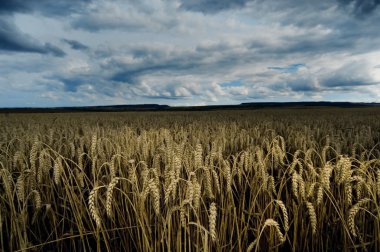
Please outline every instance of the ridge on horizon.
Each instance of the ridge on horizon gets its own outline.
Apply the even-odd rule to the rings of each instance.
[[[380,103],[372,102],[373,103],[365,102],[352,102],[344,101],[346,102],[322,101],[301,101],[299,102],[249,102],[237,104],[215,105],[203,105],[181,106],[173,106],[162,104],[129,104],[107,105],[81,106],[53,107],[6,107],[0,108],[0,112],[72,112],[82,112],[90,111],[94,112],[130,111],[165,111],[188,110],[230,109],[241,109],[270,108],[303,107],[380,107]]]

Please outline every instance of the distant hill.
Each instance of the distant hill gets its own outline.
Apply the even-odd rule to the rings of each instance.
[[[340,102],[333,102],[321,101],[319,102],[260,102],[246,103],[242,103],[238,105],[221,105],[199,106],[177,107],[170,107],[169,110],[174,110],[179,111],[183,110],[188,111],[204,111],[212,110],[235,109],[252,109],[275,108],[290,108],[323,107],[337,107],[344,108],[367,107],[380,107],[380,103],[362,103]]]
[[[295,108],[318,107],[337,107],[344,108],[367,107],[380,107],[380,103],[362,103],[340,102],[335,102],[322,101],[318,102],[264,102],[242,103],[238,105],[221,105],[199,106],[178,106],[172,107],[167,105],[151,104],[121,105],[97,106],[69,107],[60,107],[38,108],[0,108],[0,113],[35,113],[39,112],[43,113],[66,112],[107,112],[130,111],[205,111],[214,110],[237,109],[251,109],[274,108]]]
[[[320,101],[316,102],[289,102],[279,103],[275,102],[253,103],[242,103],[241,106],[248,106],[261,107],[259,106],[266,107],[363,107],[380,106],[380,103],[363,103],[341,102],[335,102],[323,101]]]
[[[135,105],[118,105],[96,106],[70,107],[58,107],[36,108],[30,108],[26,107],[22,108],[0,108],[0,112],[4,113],[5,112],[17,112],[21,113],[36,112],[45,112],[49,113],[54,112],[102,112],[133,111],[148,111],[165,110],[171,107],[167,105],[149,104],[139,104]]]

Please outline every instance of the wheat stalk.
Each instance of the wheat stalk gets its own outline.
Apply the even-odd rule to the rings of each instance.
[[[352,187],[350,183],[345,183],[345,191],[346,201],[349,206],[352,204]]]
[[[23,172],[22,171],[20,175],[17,179],[16,184],[16,193],[19,200],[23,202],[25,199],[25,176]]]
[[[305,199],[306,195],[305,182],[300,174],[297,174],[297,181],[299,190],[298,190],[302,199]]]
[[[338,185],[339,184],[346,182],[351,176],[351,163],[350,159],[346,157],[342,157],[338,162],[337,167],[339,167],[340,171],[340,176],[338,181]]]
[[[227,192],[231,192],[232,188],[231,187],[232,178],[230,166],[228,162],[227,161],[223,161],[223,169],[226,181],[226,188]]]
[[[267,190],[275,195],[276,194],[276,190],[275,185],[274,177],[270,175],[271,176],[268,176],[267,186]]]
[[[216,224],[217,212],[216,205],[213,201],[213,203],[211,203],[209,210],[209,230],[212,241],[214,241],[215,242],[217,238],[216,231]]]
[[[89,201],[89,210],[91,215],[97,226],[98,227],[102,226],[101,225],[101,217],[100,217],[98,209],[96,208],[95,201],[97,197],[97,190],[99,188],[93,188],[90,193],[89,196],[88,203]]]
[[[315,209],[312,203],[306,201],[306,205],[308,212],[312,229],[312,234],[315,235],[317,230],[317,219]]]
[[[307,198],[313,198],[316,186],[317,186],[317,182],[312,182],[309,187],[308,191],[307,192]]]
[[[331,174],[333,170],[333,166],[328,162],[329,163],[326,163],[322,170],[322,178],[321,183],[328,191],[330,188],[330,180]]]
[[[202,154],[203,150],[202,149],[202,145],[198,143],[196,146],[194,154],[194,164],[195,168],[198,168],[202,166],[203,165],[202,158]]]
[[[190,181],[192,180],[189,180],[186,182],[187,184],[186,196],[185,200],[191,202],[193,201],[194,197],[194,187],[192,182]]]
[[[318,188],[317,195],[317,205],[319,205],[323,202],[324,190],[322,185],[320,183]]]
[[[284,203],[282,202],[284,201],[279,200],[275,200],[275,201],[279,206],[282,212],[284,220],[284,230],[287,232],[289,229],[289,219],[288,215],[287,210]]]
[[[49,159],[48,161],[47,151],[44,149],[42,149],[40,153],[39,160],[39,165],[37,173],[37,180],[39,184],[41,184],[43,180],[44,174],[45,176],[45,170],[46,172],[49,169],[48,166]]]
[[[184,204],[181,208],[180,206],[180,219],[181,225],[184,229],[186,226],[186,212]]]
[[[173,196],[173,200],[174,198],[175,192],[177,188],[177,185],[178,181],[175,176],[175,172],[174,171],[170,171],[169,175],[171,173],[170,178],[171,176],[169,186],[165,189],[164,201],[166,205],[169,201],[171,195]]]
[[[31,168],[29,168],[33,171],[37,170],[36,169],[36,162],[39,145],[39,143],[37,139],[36,139],[33,144],[30,152],[30,158]]]
[[[112,206],[113,194],[113,190],[117,184],[119,180],[119,178],[118,177],[114,177],[109,184],[107,188],[106,197],[106,212],[107,216],[112,217]]]
[[[62,161],[60,156],[59,156],[55,159],[54,166],[54,171],[53,173],[54,177],[54,181],[56,185],[59,185],[61,176],[63,172],[63,170]]]
[[[212,175],[213,175],[214,183],[216,187],[217,191],[220,195],[221,192],[221,189],[219,179],[219,177],[217,173],[214,169],[211,169]]]
[[[36,190],[33,190],[32,192],[34,196],[33,198],[34,200],[34,205],[36,209],[40,209],[42,204],[41,197],[40,193]]]
[[[214,198],[213,192],[212,189],[212,178],[210,174],[210,169],[206,167],[204,167],[204,171],[205,179],[205,185],[208,197],[212,199],[213,198]],[[228,187],[227,185],[227,189],[228,191]]]
[[[293,172],[291,180],[292,182],[292,190],[293,194],[296,198],[296,199],[300,198],[297,196],[299,195],[298,190],[298,185],[299,179],[298,181],[298,176],[297,172]]]
[[[115,177],[116,175],[115,162],[117,155],[113,155],[110,162],[110,174],[111,178]]]
[[[377,190],[377,194],[380,198],[380,169],[378,169],[376,173],[377,176],[376,183]]]
[[[154,202],[153,204],[154,210],[157,216],[158,215],[160,214],[160,192],[158,186],[155,181],[154,179],[150,179],[148,183],[149,189],[149,191],[153,194],[153,198]]]
[[[97,144],[97,136],[95,133],[92,137],[91,144],[91,153],[90,153],[92,158],[94,158],[96,154]]]
[[[267,227],[274,227],[278,237],[281,243],[285,242],[286,239],[285,238],[280,229],[278,222],[273,219],[270,218],[268,219],[264,222],[264,227],[263,225],[262,231]]]
[[[5,191],[8,195],[11,195],[13,190],[13,181],[12,174],[6,169],[4,168],[0,170],[0,178],[2,178],[3,184]]]
[[[366,198],[359,200],[355,205],[351,206],[353,207],[349,210],[348,219],[348,226],[351,233],[355,238],[357,235],[356,231],[355,218],[356,215],[359,211],[363,205],[370,201],[370,199]]]
[[[201,193],[201,186],[195,178],[193,178],[192,185],[193,185],[194,193],[193,201],[193,205],[195,209],[198,209],[200,205]]]

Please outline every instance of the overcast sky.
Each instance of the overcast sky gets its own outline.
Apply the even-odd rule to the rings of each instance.
[[[148,0],[0,0],[0,107],[49,106],[68,106],[153,103],[174,105],[235,104],[245,102],[278,101],[317,101],[321,100],[367,102],[380,102],[380,0]]]

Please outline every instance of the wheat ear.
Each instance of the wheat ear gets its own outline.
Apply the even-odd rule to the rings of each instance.
[[[317,219],[315,209],[312,203],[306,201],[306,205],[308,212],[312,229],[312,234],[315,235],[317,230]]]
[[[40,209],[42,204],[41,202],[41,198],[40,194],[37,190],[33,190],[32,192],[34,196],[33,198],[34,200],[34,204],[36,209]]]
[[[97,188],[95,188],[90,192],[89,199],[89,207],[90,213],[98,228],[99,227],[101,226],[101,219],[98,210],[95,205],[95,200],[97,197]]]
[[[371,200],[367,198],[363,198],[365,199],[362,199],[358,202],[349,210],[348,221],[348,226],[351,233],[355,238],[357,235],[356,231],[355,218],[356,215],[364,204],[370,201]]]
[[[275,201],[279,206],[281,209],[283,215],[284,221],[284,230],[287,231],[289,230],[289,220],[287,210],[284,203],[282,202],[284,201],[279,200],[275,200]]]
[[[153,203],[154,210],[157,215],[159,215],[160,211],[160,192],[158,186],[155,181],[154,179],[150,179],[148,183],[149,191],[152,192],[153,196],[154,204]]]
[[[216,235],[216,222],[217,214],[216,205],[213,201],[213,203],[211,203],[209,211],[209,228],[210,234],[212,241],[216,241],[217,236]]]
[[[119,178],[118,177],[114,177],[111,181],[107,188],[106,197],[106,212],[107,216],[111,217],[112,215],[112,208],[113,190],[114,188],[117,184],[119,180]]]
[[[377,193],[380,198],[380,169],[378,169],[376,173],[377,177],[376,188],[377,186]]]
[[[60,179],[63,172],[63,170],[62,161],[60,157],[58,156],[55,161],[54,164],[54,171],[53,173],[54,177],[54,181],[57,186],[60,182]]]
[[[16,194],[19,200],[23,202],[25,199],[25,176],[23,172],[22,171],[20,175],[17,179],[16,184]]]
[[[256,243],[254,240],[253,242],[251,242],[247,248],[246,252],[247,250],[247,252],[251,252],[253,249]]]
[[[271,218],[266,220],[262,229],[263,230],[267,227],[274,227],[281,243],[283,243],[285,240],[285,238],[280,229],[278,222],[273,219],[272,220]]]

